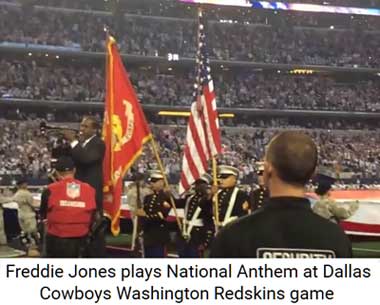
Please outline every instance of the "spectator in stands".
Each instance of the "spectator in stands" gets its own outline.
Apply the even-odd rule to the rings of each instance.
[[[368,25],[378,29],[378,19],[362,24],[360,16],[355,21],[342,19],[342,15],[331,19],[333,24],[339,24],[336,19],[340,19],[349,27],[344,30],[327,27],[315,29],[315,20],[323,19],[314,14],[308,18],[303,13],[286,12],[274,17],[272,12],[264,12],[262,17],[253,17],[253,20],[262,24],[249,24],[244,15],[237,18],[240,22],[224,23],[218,18],[218,22],[211,22],[207,28],[210,57],[218,59],[271,63],[323,65],[376,67],[379,63],[377,51],[379,46],[379,41],[376,37],[376,32],[357,30]],[[104,28],[98,24],[107,26],[117,32],[118,40],[123,53],[147,56],[159,56],[166,57],[168,53],[176,53],[183,57],[194,57],[196,52],[196,23],[191,20],[155,19],[138,16],[121,17],[124,25],[121,32],[118,21],[110,14],[85,14],[78,11],[72,13],[47,10],[27,10],[28,18],[24,17],[26,12],[17,6],[1,6],[0,11],[0,40],[9,43],[23,43],[48,46],[59,46],[71,51],[78,51],[82,50],[95,52],[104,51]],[[305,21],[314,27],[292,27],[287,24],[299,25]],[[27,93],[38,92],[41,88],[31,88]],[[252,16],[259,16],[262,14],[244,14]],[[177,13],[186,10],[176,9]]]

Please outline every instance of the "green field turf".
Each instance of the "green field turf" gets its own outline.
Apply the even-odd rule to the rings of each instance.
[[[371,242],[354,242],[353,245],[353,253],[355,258],[380,258],[380,241],[373,241]]]

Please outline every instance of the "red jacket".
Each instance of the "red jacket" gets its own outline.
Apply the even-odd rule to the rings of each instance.
[[[47,231],[48,234],[63,238],[78,237],[82,237],[88,234],[93,215],[96,208],[95,195],[95,189],[88,184],[72,178],[67,178],[47,186],[50,194],[48,199],[47,222],[48,226]]]

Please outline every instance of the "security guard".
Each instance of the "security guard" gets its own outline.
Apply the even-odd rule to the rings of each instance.
[[[152,194],[145,196],[143,203],[143,209],[139,209],[136,214],[139,216],[144,217],[142,224],[143,231],[144,249],[145,257],[157,258],[166,256],[166,247],[170,239],[168,224],[166,218],[168,215],[171,207],[169,195],[164,190],[164,177],[160,171],[152,171],[149,176],[148,182],[153,192]]]
[[[219,220],[218,226],[223,226],[232,221],[238,218],[247,214],[249,209],[249,199],[248,195],[237,187],[237,183],[239,172],[239,170],[232,166],[222,165],[218,167],[219,190],[217,195]],[[214,196],[214,200],[217,198]]]
[[[264,168],[264,181],[270,192],[270,198],[261,209],[254,213],[230,224],[221,230],[213,242],[210,255],[212,257],[294,258],[319,258],[352,257],[352,252],[351,242],[340,227],[317,215],[312,211],[310,203],[305,194],[305,186],[313,174],[317,164],[318,154],[316,145],[308,135],[294,131],[287,131],[279,134],[272,139],[266,150]]]
[[[214,227],[212,211],[212,201],[211,194],[209,189],[212,182],[212,177],[206,173],[193,183],[193,192],[183,199],[177,199],[176,202],[177,208],[184,208],[184,218],[182,230],[182,238],[179,239],[178,246],[178,253],[180,257],[192,258],[203,257],[204,251],[208,246],[212,239],[214,234]]]
[[[319,197],[317,201],[313,206],[313,211],[317,214],[335,223],[348,218],[352,216],[358,209],[359,205],[358,201],[351,202],[346,206],[342,204],[338,203],[332,198],[330,196],[330,191],[335,181],[333,177],[323,174],[318,174],[317,179],[318,185],[315,192]]]
[[[74,178],[75,169],[73,161],[70,157],[62,157],[57,160],[56,169],[58,173],[59,181],[49,185],[42,194],[41,199],[41,218],[45,220],[47,225],[46,248],[46,257],[58,257],[63,258],[83,256],[81,252],[95,215],[96,205],[94,188],[89,185]]]
[[[269,193],[267,189],[264,184],[263,174],[264,170],[264,166],[263,162],[259,162],[259,164],[257,164],[257,168],[256,173],[257,174],[259,187],[250,193],[250,211],[253,212],[260,208],[269,197]]]

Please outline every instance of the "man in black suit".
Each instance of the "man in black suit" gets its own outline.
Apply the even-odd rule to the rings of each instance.
[[[99,125],[95,117],[85,116],[80,124],[80,129],[78,138],[74,131],[66,130],[63,133],[66,139],[70,142],[71,148],[71,156],[75,164],[76,170],[75,178],[83,182],[90,184],[96,191],[96,204],[98,217],[103,216],[103,172],[102,165],[105,152],[105,145],[102,139],[97,134],[99,129]],[[104,233],[102,232],[94,242],[94,248],[92,254],[96,257],[105,257],[105,248]]]

